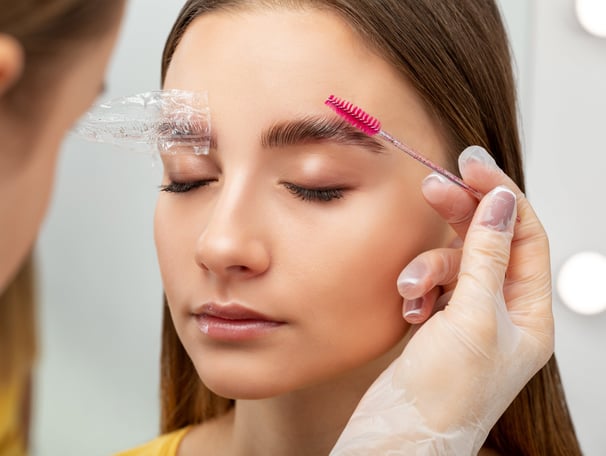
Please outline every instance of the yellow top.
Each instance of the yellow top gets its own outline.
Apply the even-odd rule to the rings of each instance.
[[[20,408],[22,392],[22,385],[18,382],[13,382],[0,386],[0,456],[26,456],[23,439],[19,431],[19,424]]]
[[[168,434],[163,435],[141,446],[122,452],[116,454],[115,456],[176,456],[179,445],[190,427],[187,427]]]

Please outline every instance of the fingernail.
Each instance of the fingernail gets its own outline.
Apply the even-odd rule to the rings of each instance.
[[[485,208],[480,220],[480,224],[494,230],[503,232],[508,231],[513,222],[516,205],[516,196],[512,191],[504,187],[498,186],[487,195],[490,199],[489,205]]]
[[[403,314],[404,318],[414,320],[418,319],[422,315],[423,299],[422,297],[406,301]]]
[[[425,197],[429,203],[437,205],[441,204],[445,198],[445,192],[436,189],[442,189],[446,188],[445,186],[451,183],[448,179],[439,174],[434,172],[429,175],[423,180],[422,185],[422,190]]]
[[[459,169],[461,169],[468,165],[470,162],[474,162],[482,164],[484,166],[491,168],[499,169],[499,168],[494,159],[484,148],[480,146],[474,145],[466,148],[460,155],[458,160],[459,164]]]
[[[444,201],[446,193],[444,191],[445,187],[449,185],[454,185],[451,181],[447,179],[443,176],[435,172],[428,175],[422,182],[422,190],[425,197],[430,203],[436,205],[440,204]],[[441,190],[433,191],[437,189],[443,189]]]
[[[423,262],[417,261],[418,262],[413,262],[408,265],[404,269],[400,274],[397,280],[397,286],[399,291],[403,296],[412,290],[420,283],[422,279],[427,273],[427,268]]]
[[[427,176],[423,181],[422,184],[423,186],[440,185],[446,185],[451,184],[453,183],[442,175],[436,172],[433,172]]]

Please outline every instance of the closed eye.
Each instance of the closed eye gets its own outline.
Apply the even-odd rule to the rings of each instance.
[[[329,202],[333,200],[343,198],[345,189],[341,188],[306,188],[290,183],[284,183],[283,185],[295,196],[305,201]]]
[[[160,191],[164,192],[173,193],[185,193],[200,187],[206,186],[212,182],[216,181],[216,179],[205,179],[207,180],[202,180],[187,182],[171,182],[165,185],[160,185]]]

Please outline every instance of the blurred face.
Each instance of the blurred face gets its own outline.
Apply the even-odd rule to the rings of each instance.
[[[83,43],[77,56],[65,58],[65,72],[58,78],[52,80],[41,95],[39,112],[35,113],[36,122],[18,120],[10,116],[10,110],[0,110],[0,209],[0,294],[8,283],[33,245],[47,207],[52,188],[58,149],[66,133],[73,123],[86,111],[102,89],[105,71],[117,34],[119,25],[117,20],[105,35],[92,43]]]
[[[421,251],[446,243],[450,231],[423,201],[419,184],[428,171],[410,158],[348,129],[323,102],[330,93],[351,100],[382,120],[386,129],[438,162],[445,163],[445,143],[417,95],[385,61],[370,51],[339,18],[323,11],[260,11],[211,13],[198,18],[189,26],[174,55],[164,84],[167,89],[208,90],[212,119],[212,147],[209,156],[164,156],[164,190],[158,198],[155,221],[156,244],[165,288],[175,327],[203,382],[218,394],[234,398],[263,398],[309,387],[359,370],[394,347],[408,329],[401,316],[401,302],[395,281],[402,267]]]

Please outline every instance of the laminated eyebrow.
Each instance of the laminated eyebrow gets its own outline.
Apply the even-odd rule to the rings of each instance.
[[[261,144],[265,147],[284,147],[318,141],[333,141],[341,144],[364,147],[373,152],[382,152],[385,148],[379,141],[367,135],[340,119],[317,116],[307,116],[305,117],[282,121],[274,124],[261,134]]]
[[[90,141],[105,143],[128,149],[165,153],[190,152],[198,155],[209,153],[211,131],[210,112],[206,92],[194,92],[179,90],[165,90],[145,93],[128,96],[97,104],[82,117],[72,131],[76,135]]]

